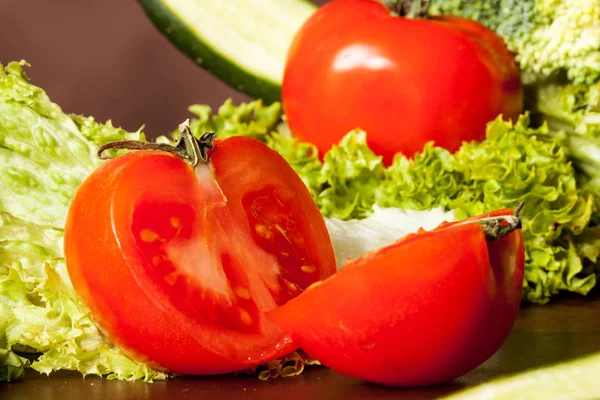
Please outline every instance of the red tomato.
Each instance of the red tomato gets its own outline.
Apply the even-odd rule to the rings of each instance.
[[[316,11],[297,33],[289,51],[282,86],[282,101],[291,131],[301,139],[314,143],[322,154],[352,129],[359,127],[366,131],[368,143],[374,152],[383,156],[385,164],[390,164],[395,153],[400,152],[410,157],[430,140],[451,151],[457,150],[463,141],[484,140],[486,124],[502,113],[506,118],[516,119],[523,109],[523,95],[519,71],[513,57],[500,37],[477,22],[455,17],[431,17],[427,19],[411,19],[393,16],[380,2],[369,0],[334,0]]]
[[[124,155],[106,163],[92,174],[79,189],[70,208],[65,235],[65,251],[68,270],[75,289],[99,326],[112,342],[136,359],[148,362],[154,367],[185,374],[212,374],[232,372],[254,366],[284,355],[296,348],[287,335],[264,317],[263,313],[285,303],[314,282],[325,278],[335,273],[335,259],[323,218],[304,184],[282,157],[258,141],[241,136],[216,142],[209,164],[202,164],[194,169],[175,156],[165,152],[145,151]]]
[[[345,374],[368,381],[387,385],[416,386],[445,382],[464,374],[490,357],[504,341],[512,327],[520,306],[524,263],[522,231],[514,231],[500,240],[488,241],[479,222],[468,220],[460,223],[444,224],[436,230],[412,235],[390,246],[369,254],[345,266],[331,278],[314,285],[297,298],[270,312],[269,318],[291,335],[301,348],[327,366]]]

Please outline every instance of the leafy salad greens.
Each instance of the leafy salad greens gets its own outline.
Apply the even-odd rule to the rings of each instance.
[[[351,132],[320,161],[312,145],[298,142],[277,125],[282,114],[278,103],[265,108],[259,101],[237,107],[228,101],[213,115],[207,107],[194,106],[189,109],[198,116],[190,126],[195,135],[211,129],[223,136],[251,134],[282,154],[305,182],[325,217],[347,220],[365,218],[377,207],[384,208],[393,207],[405,210],[452,210],[458,219],[505,207],[514,208],[521,202],[526,203],[522,212],[526,247],[526,267],[524,289],[524,300],[543,304],[562,290],[586,294],[597,284],[595,262],[600,252],[600,230],[590,225],[596,212],[596,198],[592,192],[579,184],[577,172],[570,162],[571,151],[567,144],[567,136],[550,132],[546,125],[534,129],[527,114],[514,124],[497,119],[488,125],[487,138],[483,143],[465,143],[455,155],[430,144],[411,161],[399,154],[390,167],[385,168],[381,160],[366,146],[366,133],[359,131]]]
[[[20,377],[28,365],[45,374],[57,369],[74,369],[86,374],[103,374],[110,378],[151,380],[165,378],[165,373],[155,371],[126,357],[101,334],[76,296],[69,280],[63,256],[62,241],[64,222],[70,201],[84,178],[100,164],[94,153],[101,143],[126,138],[143,139],[141,132],[129,133],[113,127],[110,122],[99,124],[91,118],[67,115],[55,104],[50,101],[44,91],[30,84],[23,70],[23,63],[12,63],[0,70],[0,381],[11,380]],[[31,364],[29,354],[41,354]]]
[[[569,162],[573,152],[567,135],[550,132],[546,125],[533,129],[527,114],[514,124],[499,119],[489,124],[486,141],[479,143],[466,143],[455,155],[429,144],[413,161],[399,155],[388,169],[367,146],[364,132],[352,131],[320,161],[312,145],[298,142],[286,132],[279,103],[265,106],[259,101],[236,106],[229,100],[214,113],[206,106],[193,106],[189,109],[197,116],[190,124],[195,135],[211,129],[220,136],[247,135],[263,141],[283,155],[305,182],[332,230],[343,220],[367,218],[362,225],[367,233],[378,225],[376,214],[392,207],[414,215],[403,219],[433,224],[432,220],[460,218],[503,207],[514,207],[521,201],[526,202],[523,212],[527,259],[524,292],[525,301],[544,303],[561,290],[587,294],[596,284],[595,262],[600,252],[600,230],[592,224],[597,217],[597,198],[589,187],[580,182],[579,173]],[[70,201],[81,182],[100,164],[95,152],[102,143],[124,139],[145,139],[141,131],[131,133],[84,117],[66,114],[48,98],[43,90],[29,83],[21,63],[12,63],[0,69],[0,381],[13,380],[21,376],[27,366],[44,373],[59,369],[77,370],[85,374],[98,374],[118,379],[137,380],[165,379],[167,375],[128,358],[98,330],[75,294],[66,271],[62,247],[63,225]],[[297,374],[309,360],[297,353],[261,369],[264,376]]]

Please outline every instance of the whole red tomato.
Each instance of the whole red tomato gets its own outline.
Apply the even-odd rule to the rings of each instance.
[[[500,115],[514,119],[523,111],[523,95],[519,71],[514,59],[501,38],[478,22],[456,17],[431,17],[424,19],[412,19],[394,16],[385,6],[374,0],[334,0],[316,11],[298,32],[290,48],[283,79],[282,102],[291,131],[301,139],[314,143],[322,154],[351,130],[359,127],[367,132],[368,143],[374,152],[383,156],[385,164],[390,164],[395,153],[400,152],[410,157],[430,141],[451,151],[457,150],[463,141],[484,140],[486,124]]]
[[[498,349],[510,332],[519,310],[524,269],[524,251],[521,230],[516,230],[499,239],[489,240],[480,223],[486,218],[513,214],[511,210],[499,210],[471,219],[443,225],[432,231],[409,235],[392,245],[366,255],[346,265],[337,273],[320,284],[315,284],[298,297],[268,313],[268,317],[290,335],[301,348],[330,368],[357,378],[381,384],[403,386],[419,386],[445,382],[462,375],[486,360]]]
[[[96,322],[109,339],[133,358],[157,368],[185,374],[215,374],[242,370],[284,355],[297,348],[288,335],[264,317],[263,313],[285,303],[314,282],[326,278],[335,272],[335,259],[323,218],[302,181],[280,155],[260,142],[243,136],[216,141],[210,160],[193,168],[175,155],[160,151],[142,151],[121,156],[106,163],[92,174],[80,187],[70,207],[65,233],[65,253],[68,270],[75,289]]]

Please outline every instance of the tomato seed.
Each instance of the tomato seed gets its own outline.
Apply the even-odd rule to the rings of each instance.
[[[156,241],[159,237],[159,235],[155,232],[148,229],[142,229],[140,232],[140,237],[143,242],[145,242],[150,243]]]
[[[315,272],[316,271],[316,267],[312,265],[302,265],[301,268],[302,271],[308,274],[311,274]]]
[[[172,227],[177,229],[181,228],[181,222],[180,218],[176,217],[171,217],[170,219],[170,223]]]
[[[314,288],[322,284],[324,282],[322,281],[317,281],[315,282],[309,286],[308,286],[306,290],[309,290]]]
[[[169,274],[164,277],[165,280],[169,285],[174,286],[178,278],[179,274],[180,273],[174,272]]]
[[[157,267],[164,263],[167,260],[165,256],[163,255],[156,255],[152,257],[152,264]]]
[[[247,300],[251,298],[251,294],[249,290],[248,289],[244,287],[239,286],[234,289],[235,294],[239,297]]]
[[[290,292],[297,292],[301,291],[299,287],[293,283],[287,280],[282,278],[283,281]]]
[[[283,235],[287,240],[286,230],[285,230],[278,224],[276,224],[275,227],[277,231]]]
[[[252,318],[248,312],[242,309],[241,308],[239,313],[240,315],[240,320],[245,324],[250,325],[252,322]]]
[[[266,226],[261,224],[257,224],[255,227],[255,232],[256,230],[257,234],[264,238],[268,239],[272,239],[273,238],[273,234],[270,229]]]

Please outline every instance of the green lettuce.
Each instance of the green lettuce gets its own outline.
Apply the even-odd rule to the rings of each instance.
[[[368,218],[375,210],[391,207],[406,210],[434,210],[441,216],[446,211],[459,218],[501,207],[514,207],[521,201],[525,202],[523,213],[527,260],[524,291],[526,301],[544,303],[561,290],[585,294],[596,284],[596,261],[600,253],[600,229],[591,222],[597,215],[597,195],[570,162],[569,136],[550,132],[546,126],[533,129],[526,115],[514,124],[497,119],[488,126],[487,140],[481,143],[466,143],[455,155],[429,144],[411,160],[398,155],[389,168],[367,147],[366,133],[357,130],[349,133],[321,161],[314,146],[294,139],[285,126],[280,103],[264,106],[259,100],[237,106],[228,101],[215,112],[205,106],[192,106],[191,129],[198,135],[207,130],[216,131],[219,137],[245,135],[261,140],[280,153],[302,178],[325,217],[346,220]],[[82,181],[101,163],[96,154],[98,147],[106,142],[125,139],[145,140],[143,132],[128,132],[86,117],[65,114],[40,88],[30,84],[23,70],[24,63],[12,63],[0,69],[0,381],[18,379],[28,367],[47,374],[62,368],[119,379],[148,381],[167,378],[166,374],[129,359],[99,331],[75,293],[67,274],[62,247],[63,227],[70,202]],[[310,360],[298,353],[252,371],[264,378],[301,371]]]
[[[169,374],[149,368],[146,364],[133,361],[117,348],[99,331],[73,289],[66,268],[63,251],[63,229],[70,202],[81,183],[101,163],[96,154],[98,147],[108,142],[120,140],[146,140],[141,131],[130,132],[114,127],[110,121],[100,124],[92,118],[66,114],[48,98],[43,90],[29,83],[21,62],[0,66],[0,382],[19,379],[29,367],[43,374],[58,370],[75,370],[85,374],[103,375],[110,379],[154,381],[167,378]],[[190,109],[199,117],[191,122],[196,131],[216,130],[221,137],[243,135],[274,142],[281,140],[281,146],[296,154],[300,166],[309,164],[303,147],[271,134],[281,121],[280,105],[264,106],[259,101],[236,106],[228,100],[214,117],[206,106],[195,106]],[[248,372],[262,379],[300,374],[304,367],[318,362],[300,352],[294,353]]]
[[[0,66],[0,381],[13,380],[21,377],[28,366],[44,374],[59,369],[77,370],[85,374],[105,375],[109,378],[132,380],[164,379],[166,375],[128,358],[100,332],[75,294],[66,270],[62,247],[63,227],[70,202],[80,184],[99,164],[96,154],[97,146],[107,142],[126,138],[143,139],[141,132],[130,133],[114,128],[110,123],[100,124],[90,118],[66,115],[56,104],[51,102],[43,90],[30,84],[23,70],[24,63],[11,63],[4,67]],[[27,354],[39,354],[30,362]]]
[[[524,288],[525,300],[543,303],[562,290],[586,294],[595,286],[596,278],[593,267],[594,260],[588,257],[573,244],[574,238],[579,237],[588,229],[592,215],[596,211],[594,196],[578,187],[576,173],[569,160],[566,145],[545,127],[530,129],[528,116],[523,116],[514,124],[498,119],[488,125],[486,140],[480,143],[465,143],[454,156],[445,151],[429,146],[411,163],[399,156],[390,169],[390,174],[378,201],[381,205],[422,209],[437,205],[456,210],[457,219],[504,207],[515,208],[522,201],[525,205],[522,212],[524,238],[526,245],[526,264]],[[597,243],[586,242],[597,249]]]
[[[407,210],[430,210],[438,207],[455,212],[457,219],[504,207],[514,208],[523,201],[524,236],[526,245],[526,266],[524,286],[524,301],[544,304],[563,290],[586,295],[596,284],[596,260],[600,252],[600,232],[591,222],[597,212],[597,196],[580,182],[578,171],[572,166],[568,136],[551,132],[545,124],[538,128],[531,127],[529,115],[524,115],[514,124],[499,118],[488,125],[486,140],[480,143],[465,143],[455,155],[430,143],[411,160],[398,154],[389,168],[383,165],[381,157],[375,155],[367,146],[365,133],[357,130],[349,133],[320,160],[314,147],[290,137],[285,128],[275,123],[283,115],[278,103],[268,107],[269,120],[260,128],[268,130],[255,137],[264,141],[283,156],[303,179],[325,217],[347,220],[365,218],[377,207],[395,207]],[[265,109],[259,101],[240,107],[241,115],[231,111],[232,103],[227,103],[214,115],[205,108],[192,123],[193,134],[199,135],[216,120],[225,127],[230,115],[236,115],[237,132],[244,132],[253,123],[252,114],[260,115]],[[229,135],[216,128],[217,136]]]

